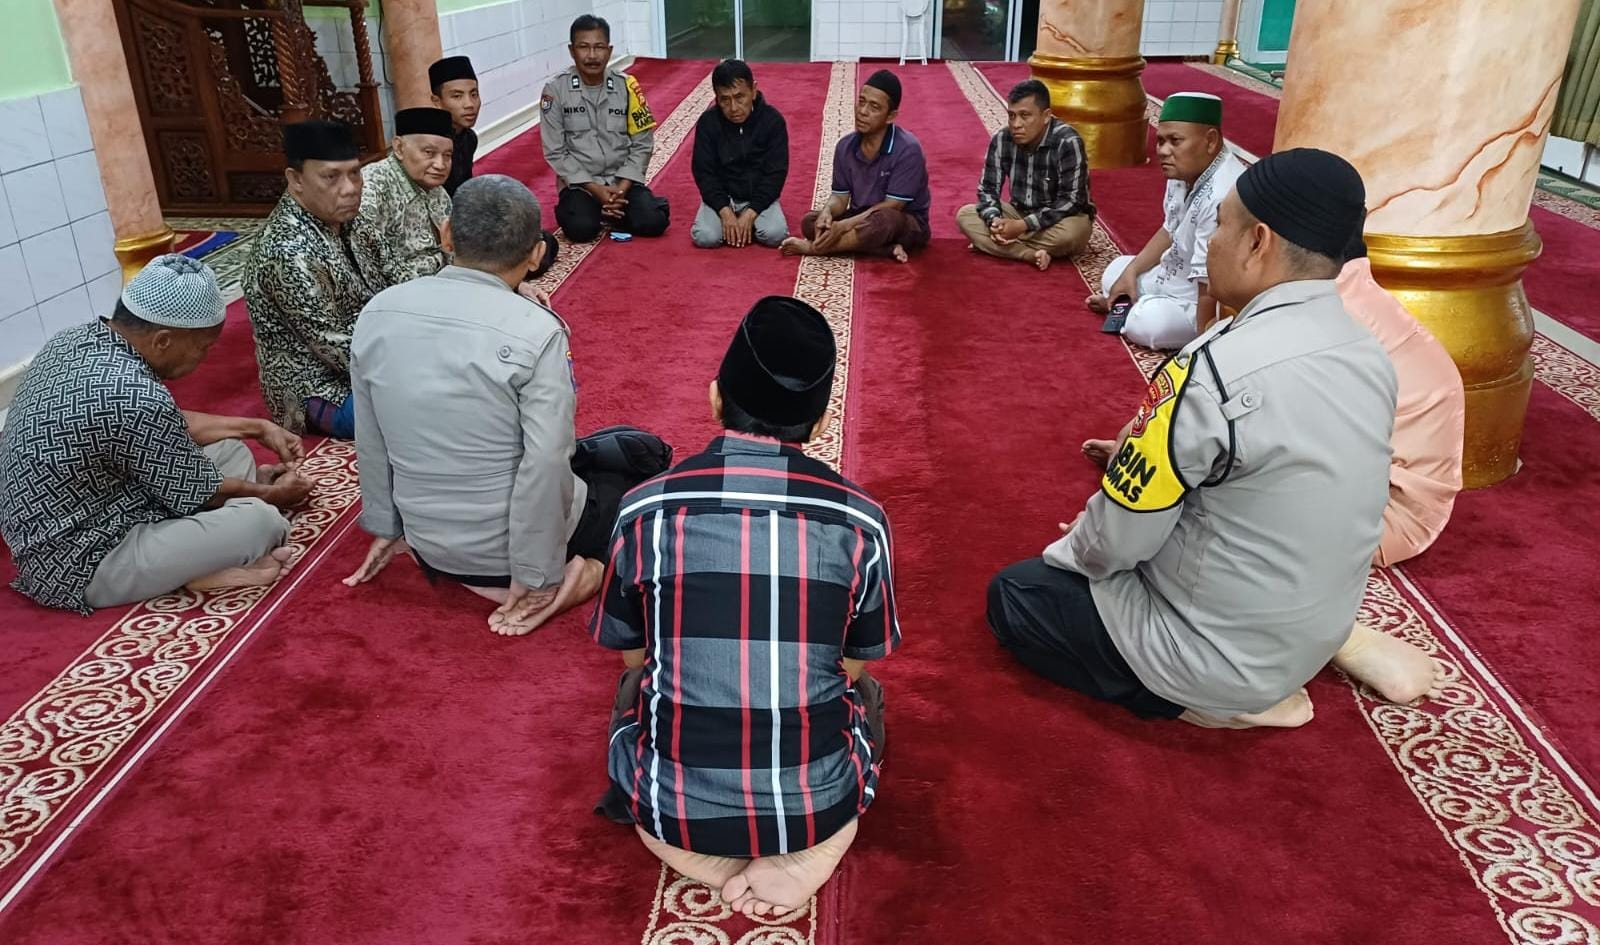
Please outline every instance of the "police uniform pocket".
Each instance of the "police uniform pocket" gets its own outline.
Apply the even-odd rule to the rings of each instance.
[[[521,348],[507,345],[501,345],[496,350],[497,359],[502,363],[531,370],[537,363],[537,356],[536,352]]]

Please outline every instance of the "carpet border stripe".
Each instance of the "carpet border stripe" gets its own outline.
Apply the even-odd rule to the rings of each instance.
[[[1387,755],[1489,902],[1501,926],[1513,943],[1600,941],[1600,804],[1591,786],[1401,569],[1372,571],[1360,615],[1374,627],[1405,638],[1439,660],[1448,678],[1443,697],[1415,707],[1391,705],[1346,676],[1354,699]],[[966,63],[948,63],[972,106],[990,129],[1002,128],[1005,118],[1000,96],[985,76]],[[1089,250],[1074,260],[1087,284],[1095,287],[1116,245],[1097,218]],[[1162,361],[1161,354],[1123,343],[1144,378]]]

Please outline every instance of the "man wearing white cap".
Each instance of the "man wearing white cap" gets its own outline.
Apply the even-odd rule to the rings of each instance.
[[[176,254],[157,257],[129,283],[110,318],[67,328],[53,337],[33,360],[19,387],[0,438],[0,529],[19,570],[13,587],[41,604],[85,613],[149,598],[185,587],[195,590],[270,584],[288,567],[288,523],[279,511],[304,501],[312,487],[296,470],[304,454],[300,439],[269,421],[181,411],[162,382],[189,374],[200,364],[222,331],[225,310],[214,273],[203,264]],[[258,468],[241,438],[255,439],[277,455],[281,463]]]
[[[1171,95],[1163,106],[1157,131],[1157,152],[1161,167],[1168,180],[1163,203],[1164,223],[1136,256],[1120,256],[1105,270],[1100,293],[1085,300],[1090,309],[1104,314],[1120,297],[1126,296],[1134,302],[1121,331],[1128,340],[1148,348],[1175,349],[1185,345],[1216,318],[1216,304],[1209,291],[1207,261],[1208,243],[1217,226],[1217,208],[1247,167],[1225,144],[1221,131],[1222,101],[1213,94],[1187,92]]]

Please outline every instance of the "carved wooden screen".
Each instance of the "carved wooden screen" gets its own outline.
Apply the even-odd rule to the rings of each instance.
[[[381,117],[364,20],[365,0],[115,0],[118,20],[163,211],[189,215],[264,215],[283,193],[282,125],[312,117],[336,118],[352,124],[367,157],[383,152]],[[355,91],[337,90],[303,15],[303,5],[348,9],[359,71]]]

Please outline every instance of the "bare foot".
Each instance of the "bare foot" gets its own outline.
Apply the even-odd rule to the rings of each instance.
[[[780,254],[791,256],[805,256],[813,254],[813,247],[810,241],[797,237],[787,237],[779,246]]]
[[[1116,449],[1116,440],[1091,439],[1085,441],[1081,448],[1084,456],[1099,468],[1103,469],[1107,467]]]
[[[832,875],[854,839],[858,827],[857,820],[853,819],[835,834],[814,847],[782,855],[758,858],[749,862],[742,872],[729,879],[721,888],[721,896],[730,906],[746,915],[763,917],[797,909],[804,905]]]
[[[1437,697],[1445,680],[1444,670],[1435,660],[1413,645],[1358,622],[1344,646],[1335,654],[1332,664],[1377,692],[1385,699],[1396,704],[1409,705],[1425,697]]]
[[[896,244],[892,247],[891,254],[899,263],[906,263],[910,260],[908,254],[901,244]]]
[[[188,590],[199,592],[228,588],[260,586],[270,585],[289,569],[290,550],[286,545],[275,549],[248,565],[224,569],[189,582],[185,585]]]
[[[1224,719],[1187,709],[1179,719],[1202,728],[1239,729],[1262,727],[1296,728],[1309,723],[1314,715],[1313,707],[1306,690],[1302,688],[1278,704],[1262,712],[1244,714]]]
[[[1042,272],[1048,270],[1054,258],[1045,250],[1036,250],[1033,257],[1035,266]]]
[[[750,862],[750,860],[694,853],[666,844],[636,824],[636,833],[647,848],[665,864],[685,877],[704,884],[719,892],[734,877],[743,871]]]
[[[1110,310],[1110,300],[1104,295],[1098,294],[1094,294],[1087,297],[1085,301],[1086,307],[1091,311],[1101,314],[1107,314]]]

